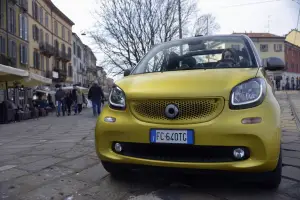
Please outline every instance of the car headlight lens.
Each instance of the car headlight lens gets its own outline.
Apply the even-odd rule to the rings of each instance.
[[[233,88],[231,93],[230,104],[231,109],[240,109],[254,107],[260,104],[261,104],[264,99],[266,92],[266,83],[264,79],[262,78],[254,78],[241,83]]]
[[[109,104],[111,108],[120,109],[125,109],[126,105],[125,98],[125,94],[122,89],[117,86],[115,86],[111,91],[109,97]]]

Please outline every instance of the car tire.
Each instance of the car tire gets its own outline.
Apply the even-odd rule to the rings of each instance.
[[[269,172],[267,180],[266,179],[263,183],[263,186],[267,189],[277,189],[279,186],[281,182],[282,168],[282,154],[280,149],[280,153],[277,165],[275,169],[271,172]]]
[[[123,164],[119,164],[105,161],[101,161],[104,168],[107,172],[109,172],[112,177],[118,179],[122,178],[129,174],[130,170],[127,168],[123,166],[121,165]]]

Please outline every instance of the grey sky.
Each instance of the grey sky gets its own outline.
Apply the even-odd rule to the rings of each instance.
[[[198,0],[198,9],[202,14],[211,13],[216,17],[216,21],[220,24],[221,28],[219,33],[223,34],[235,32],[268,32],[268,23],[270,32],[279,35],[287,34],[290,30],[296,28],[298,13],[300,5],[295,2],[300,0]],[[52,0],[52,2],[74,22],[73,31],[79,35],[82,41],[93,48],[93,44],[91,40],[85,36],[80,36],[80,34],[94,25],[95,21],[92,15],[93,10],[97,9],[96,0]]]

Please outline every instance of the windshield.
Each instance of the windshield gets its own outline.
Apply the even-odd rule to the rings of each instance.
[[[174,41],[160,44],[151,49],[132,72],[131,74],[151,73],[156,72],[162,72],[180,70],[211,69],[216,68],[241,68],[258,67],[253,61],[253,54],[249,55],[249,45],[246,45],[244,38],[239,36],[212,36],[210,37],[197,37],[189,39]]]

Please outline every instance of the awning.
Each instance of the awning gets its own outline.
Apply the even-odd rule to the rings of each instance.
[[[0,82],[6,82],[19,80],[25,77],[29,76],[29,72],[24,70],[15,68],[8,66],[0,64]]]
[[[85,91],[90,89],[88,88],[83,87],[79,86],[76,86],[76,88],[82,91]],[[62,87],[63,90],[72,90],[73,88],[73,86],[65,86],[67,87]]]
[[[30,72],[29,71],[29,76],[23,79],[20,83],[22,85],[26,87],[30,87],[39,85],[52,84],[52,79],[47,78],[37,74]]]
[[[6,86],[8,87],[12,87],[13,86],[15,81],[19,81],[26,77],[30,76],[29,75],[28,71],[20,69],[15,68],[8,66],[0,64],[0,88],[3,89],[7,89]]]

